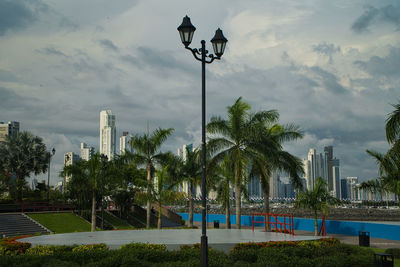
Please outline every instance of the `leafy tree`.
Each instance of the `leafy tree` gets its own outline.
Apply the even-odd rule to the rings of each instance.
[[[217,116],[212,117],[207,126],[207,132],[213,135],[208,142],[210,153],[214,155],[209,164],[212,166],[221,162],[224,158],[229,157],[233,162],[235,195],[236,217],[237,228],[241,229],[241,210],[242,182],[246,175],[247,169],[251,161],[259,154],[257,148],[259,144],[255,138],[255,133],[261,130],[262,122],[269,121],[273,121],[278,118],[278,114],[275,110],[265,111],[260,111],[256,113],[250,113],[251,108],[249,104],[243,101],[240,96],[233,105],[227,108],[228,116],[227,120]]]
[[[307,189],[299,194],[298,194],[297,198],[295,202],[295,208],[301,208],[308,209],[314,212],[315,226],[315,236],[319,235],[318,234],[318,212],[327,213],[330,206],[334,205],[339,203],[339,200],[331,196],[328,191],[326,182],[320,177],[318,177],[316,183],[315,187],[311,190]]]
[[[17,179],[16,183],[18,194],[17,198],[22,201],[22,191],[25,184],[25,178],[30,176],[33,172],[36,176],[41,173],[45,173],[48,169],[48,164],[50,155],[46,148],[46,147],[41,138],[25,131],[14,135],[7,135],[5,142],[0,143],[0,173],[6,172],[15,175]]]
[[[103,175],[103,166],[100,155],[99,153],[95,153],[88,161],[84,161],[86,160],[75,162],[69,166],[65,166],[62,172],[63,177],[67,175],[72,177],[67,186],[68,189],[73,196],[77,197],[82,204],[86,203],[90,203],[88,200],[89,196],[91,199],[91,232],[95,231],[96,227],[96,200],[98,197],[101,190]]]
[[[377,179],[368,180],[361,183],[359,188],[362,189],[366,190],[376,195],[378,192],[383,200],[383,195],[387,193],[390,189],[388,184],[381,178],[377,178]],[[388,199],[386,199],[387,205],[388,207]]]
[[[160,163],[164,160],[166,154],[159,152],[162,145],[173,132],[175,130],[171,128],[167,129],[158,128],[150,134],[138,135],[133,136],[131,140],[131,146],[134,150],[133,157],[134,162],[138,165],[143,165],[146,167],[147,175],[147,193],[150,194],[151,192],[153,172],[155,164]],[[146,228],[150,228],[151,204],[149,199],[147,202]]]

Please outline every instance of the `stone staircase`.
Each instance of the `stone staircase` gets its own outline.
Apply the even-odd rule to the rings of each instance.
[[[38,233],[45,234],[50,233],[50,231],[42,226],[38,223],[29,217],[22,213],[0,213],[0,237],[7,237],[23,235],[33,235]]]

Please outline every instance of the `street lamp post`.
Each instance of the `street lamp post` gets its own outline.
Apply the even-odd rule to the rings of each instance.
[[[106,155],[102,154],[101,155],[101,159],[103,166],[103,171],[102,169],[103,174],[102,181],[101,201],[101,229],[104,230],[104,199],[103,201],[104,195],[105,178],[105,174],[106,164],[108,160],[108,158]]]
[[[47,188],[48,186],[47,190],[48,188],[47,193],[47,200],[49,203],[50,187],[49,181],[50,179],[50,168],[51,160],[52,156],[54,156],[56,151],[54,147],[51,151],[50,153],[49,151],[49,157],[48,172],[48,183]]]
[[[205,89],[205,63],[210,64],[216,59],[220,59],[224,52],[227,40],[223,35],[222,30],[217,29],[215,35],[211,41],[215,55],[211,54],[208,55],[208,51],[206,49],[204,40],[201,41],[201,49],[194,49],[189,47],[196,29],[192,24],[189,17],[185,16],[182,23],[178,28],[183,45],[184,44],[185,48],[191,51],[196,60],[201,61],[202,65],[202,225],[201,248],[201,266],[208,266],[208,244],[206,232],[206,146],[205,121],[206,123],[205,112],[206,108],[205,97],[206,90]]]

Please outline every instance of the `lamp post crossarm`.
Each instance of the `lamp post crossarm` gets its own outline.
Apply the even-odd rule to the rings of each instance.
[[[184,47],[187,49],[191,51],[196,60],[201,61],[202,61],[202,59],[201,57],[203,52],[202,49],[193,48],[195,49],[188,47]],[[209,60],[205,59],[205,63],[209,64],[213,62],[215,59],[219,60],[222,58],[212,55],[214,54],[207,55],[208,51],[206,49],[205,54],[206,52],[205,56],[206,58],[210,58]]]

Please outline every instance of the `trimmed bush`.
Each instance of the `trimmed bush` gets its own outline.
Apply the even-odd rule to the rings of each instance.
[[[81,245],[73,248],[72,251],[73,252],[77,252],[94,251],[104,251],[108,250],[108,248],[106,244],[102,243],[98,244],[95,244]]]
[[[122,250],[129,249],[144,249],[153,250],[166,251],[166,245],[162,244],[158,244],[142,243],[137,243],[133,242],[128,244],[120,246],[121,251]]]
[[[26,250],[25,254],[28,255],[53,255],[59,253],[67,252],[71,252],[73,250],[74,246],[58,245],[37,245],[34,247],[32,247]]]

